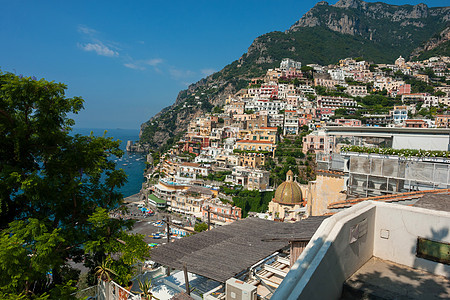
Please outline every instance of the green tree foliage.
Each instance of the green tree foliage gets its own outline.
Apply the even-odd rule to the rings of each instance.
[[[68,261],[83,262],[90,268],[92,281],[95,268],[108,257],[114,256],[111,265],[123,277],[129,277],[132,263],[147,254],[147,247],[141,237],[128,234],[124,231],[132,225],[129,221],[109,219],[107,212],[121,204],[123,196],[115,190],[124,184],[126,176],[123,170],[117,170],[111,155],[120,156],[124,153],[119,148],[119,141],[104,137],[69,135],[74,122],[68,116],[79,112],[83,107],[83,101],[80,97],[66,98],[64,84],[0,73],[0,139],[2,143],[0,150],[0,270],[0,293],[14,297],[37,298],[49,295],[53,299],[69,298],[80,272],[71,267]]]
[[[274,192],[261,192],[257,190],[241,190],[236,193],[236,196],[233,197],[233,204],[238,207],[242,208],[242,218],[248,217],[248,212],[252,211],[253,212],[263,212],[267,211],[268,207],[268,203],[272,200]]]
[[[205,223],[196,223],[194,226],[194,231],[199,232],[206,231],[208,229],[208,225]]]

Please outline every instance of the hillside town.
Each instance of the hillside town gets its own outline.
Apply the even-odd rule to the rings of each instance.
[[[363,0],[307,1],[278,1],[90,1],[88,7],[84,1],[7,1],[3,2],[0,92],[0,300],[263,300],[450,299],[450,7],[446,1],[371,1]]]
[[[439,150],[446,151],[448,143],[448,131],[450,116],[448,109],[450,88],[447,84],[449,75],[448,67],[450,57],[434,57],[425,61],[407,62],[401,56],[392,64],[375,65],[360,59],[345,58],[330,66],[310,65],[305,66],[288,58],[282,60],[279,68],[268,69],[265,76],[252,79],[248,87],[227,98],[223,106],[214,108],[212,113],[200,116],[192,120],[185,135],[167,152],[149,155],[149,166],[145,191],[151,204],[193,218],[218,224],[229,223],[249,215],[262,214],[264,218],[283,221],[295,221],[309,215],[321,215],[332,212],[328,209],[316,209],[313,203],[324,196],[315,187],[320,181],[323,171],[332,172],[331,165],[342,164],[350,160],[350,156],[341,156],[342,147],[355,146],[379,148]],[[357,183],[357,175],[345,173],[342,178],[347,183],[336,186],[335,202],[357,195],[379,195],[393,192],[393,183],[381,182],[376,188],[359,190],[350,187]],[[285,181],[288,169],[301,189],[294,206],[283,206],[273,196],[276,188]],[[274,200],[256,207],[259,211],[249,211],[245,201],[235,204],[243,190],[259,191]],[[415,144],[398,142],[409,135],[417,136],[420,132],[424,140],[415,139]],[[407,187],[396,187],[397,191],[412,191],[415,187]],[[204,94],[193,95],[199,102]],[[344,172],[342,168],[333,171]]]
[[[434,57],[424,61],[407,62],[401,56],[392,64],[375,65],[363,60],[346,58],[331,66],[305,65],[287,58],[282,60],[279,68],[268,69],[265,76],[252,79],[247,87],[228,97],[223,106],[215,106],[211,112],[191,120],[187,132],[167,152],[150,152],[142,192],[145,206],[168,216],[158,224],[167,223],[167,229],[163,235],[169,241],[152,249],[152,260],[158,267],[148,272],[165,272],[165,277],[153,291],[158,297],[187,294],[197,300],[201,293],[204,299],[282,299],[303,297],[320,282],[300,272],[307,272],[299,265],[310,259],[318,259],[317,264],[330,264],[329,260],[338,259],[347,275],[339,280],[337,290],[321,293],[314,291],[314,299],[332,299],[339,295],[348,300],[368,291],[358,283],[361,277],[371,285],[375,281],[364,267],[370,263],[374,269],[392,268],[391,262],[403,264],[406,271],[417,272],[410,268],[412,259],[433,274],[429,279],[441,286],[446,286],[448,270],[442,253],[426,251],[435,246],[449,247],[440,237],[423,233],[441,224],[448,229],[450,165],[449,57]],[[350,245],[345,237],[333,237],[332,241],[339,247],[339,259],[326,249],[324,256],[308,258],[313,248],[323,249],[322,236],[330,239],[333,226],[330,216],[335,216],[350,233]],[[402,213],[410,222],[416,217],[422,219],[421,230],[411,233],[411,226],[403,224],[397,233],[382,229],[379,238],[372,228],[391,228],[390,217]],[[181,272],[170,275],[170,270],[180,270],[187,267],[190,282],[200,292],[192,293],[180,284],[175,288],[168,280],[182,281]],[[398,242],[403,235],[409,235],[408,246],[422,242],[421,235],[426,246],[413,255]],[[367,250],[367,254],[347,257],[346,253],[356,244]],[[335,269],[328,276],[318,266],[313,272],[332,281],[340,278]],[[191,95],[199,104],[207,96],[206,91]],[[293,290],[292,281],[306,285],[301,292]],[[417,261],[418,257],[430,258],[436,265],[426,267],[428,262]],[[403,288],[394,279],[391,294]],[[428,208],[431,212],[415,211],[411,206]],[[365,238],[374,239],[376,245],[368,246]],[[389,234],[394,234],[398,240],[389,240]],[[375,211],[386,217],[375,218]],[[226,249],[234,249],[236,256]],[[382,273],[390,279],[394,275]],[[158,292],[162,286],[168,291]],[[130,147],[141,147],[129,142]],[[372,291],[370,295],[380,295]]]

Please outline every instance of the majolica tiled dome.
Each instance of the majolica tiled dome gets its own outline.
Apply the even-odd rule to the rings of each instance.
[[[286,175],[286,181],[281,184],[277,189],[273,201],[282,204],[293,205],[302,203],[302,193],[300,187],[298,183],[293,181],[293,173],[290,169]]]

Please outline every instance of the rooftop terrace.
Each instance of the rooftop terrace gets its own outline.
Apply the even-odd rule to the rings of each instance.
[[[309,243],[274,294],[272,299],[340,299],[342,295],[347,296],[345,286],[364,294],[371,290],[385,294],[377,298],[374,293],[370,299],[425,299],[432,295],[444,298],[448,296],[450,271],[450,212],[394,204],[365,201],[343,211],[323,221]],[[361,299],[361,295],[346,299]]]

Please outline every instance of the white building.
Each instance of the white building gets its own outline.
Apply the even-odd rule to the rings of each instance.
[[[280,64],[280,69],[285,71],[290,69],[292,68],[298,70],[300,70],[302,66],[300,62],[295,61],[289,58],[283,58]]]

